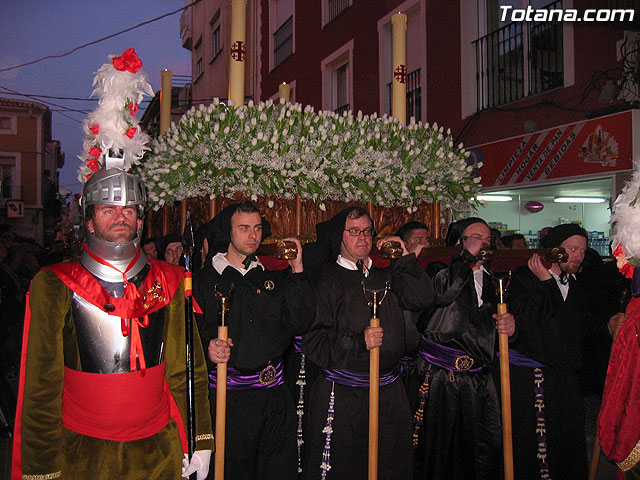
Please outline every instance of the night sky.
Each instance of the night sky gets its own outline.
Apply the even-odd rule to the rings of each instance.
[[[59,184],[74,192],[81,190],[76,171],[81,162],[77,157],[81,152],[83,137],[81,122],[97,104],[95,100],[87,101],[91,95],[94,72],[109,59],[108,54],[120,54],[128,48],[134,48],[141,60],[149,82],[156,92],[160,87],[160,71],[165,68],[172,70],[174,75],[191,75],[190,52],[182,48],[179,33],[181,11],[117,36],[83,48],[61,58],[48,59],[34,64],[0,73],[0,97],[31,100],[47,104],[53,112],[52,139],[59,140],[66,157]],[[184,0],[136,0],[132,1],[110,0],[106,1],[38,0],[0,0],[0,70],[49,56],[63,54],[74,49],[184,7]],[[78,98],[83,100],[15,96],[10,91],[22,94]],[[140,119],[148,103],[144,101],[138,114]],[[79,110],[84,112],[69,111],[65,109]]]

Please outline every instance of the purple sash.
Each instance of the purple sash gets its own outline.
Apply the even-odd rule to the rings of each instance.
[[[332,370],[322,370],[323,375],[330,381],[343,385],[353,387],[369,387],[369,374],[364,372],[360,372],[344,369],[334,369]],[[401,371],[400,364],[393,371],[380,375],[380,386],[386,386],[398,379]]]
[[[416,357],[404,355],[400,360],[400,368],[401,372],[413,367],[413,366],[415,362],[415,358]]]
[[[423,336],[420,343],[420,349],[419,354],[423,359],[432,364],[449,371],[464,372],[477,372],[484,369],[485,365],[474,359],[468,355],[464,351],[438,344],[427,339]]]
[[[513,365],[518,366],[533,368],[544,368],[545,365],[534,360],[512,349],[509,349],[509,363]],[[498,354],[499,357],[499,351]]]
[[[303,354],[302,349],[302,337],[300,336],[296,336],[293,340],[293,345],[297,353],[301,355]]]
[[[241,390],[270,388],[284,384],[283,369],[281,360],[277,363],[270,361],[264,369],[254,374],[243,374],[233,367],[227,367],[227,390]],[[215,369],[210,371],[209,377],[210,381],[209,388],[216,388],[217,382],[217,370]]]

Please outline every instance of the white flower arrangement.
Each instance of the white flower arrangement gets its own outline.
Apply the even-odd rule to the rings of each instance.
[[[346,113],[342,115],[323,111],[316,113],[311,106],[269,101],[237,107],[214,100],[211,105],[194,107],[183,116],[178,124],[173,124],[166,134],[155,140],[139,168],[139,173],[146,185],[151,204],[155,210],[183,199],[207,195],[212,198],[217,195],[230,196],[237,192],[253,198],[264,195],[291,199],[297,194],[304,200],[314,200],[322,210],[324,200],[372,202],[382,206],[404,205],[410,208],[424,202],[440,201],[443,207],[454,211],[467,210],[481,189],[480,180],[471,173],[482,164],[470,164],[469,155],[460,144],[456,146],[449,132],[435,124],[412,123],[405,126],[392,117]]]

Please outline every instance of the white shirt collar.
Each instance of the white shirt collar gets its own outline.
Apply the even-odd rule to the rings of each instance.
[[[357,271],[358,269],[356,263],[343,257],[339,254],[337,258],[336,263],[346,269],[351,270]],[[366,269],[365,276],[368,276],[370,270],[372,265],[372,260],[368,257],[364,262]]]
[[[212,264],[216,271],[221,275],[226,268],[230,266],[240,272],[243,276],[252,269],[259,267],[264,271],[264,267],[259,260],[253,260],[249,265],[247,269],[241,268],[243,267],[238,267],[230,263],[226,257],[226,253],[218,252],[212,259]]]
[[[556,281],[557,284],[562,295],[564,300],[566,300],[568,295],[569,289],[569,284],[568,280],[567,282],[563,284],[560,279],[560,276],[558,275],[550,269],[549,268],[549,272]],[[567,278],[570,276],[571,277],[576,278],[574,274],[570,274]]]
[[[552,269],[548,269],[549,273],[558,281],[560,281],[560,275],[556,274]],[[573,279],[577,279],[576,278],[575,274],[571,274],[567,275],[567,278],[572,277]]]
[[[478,274],[479,276],[479,272],[487,273],[489,276],[489,272],[486,269],[484,265],[481,265],[479,269],[475,270],[473,270],[474,275]]]
[[[489,273],[482,264],[479,269],[473,271],[474,284],[477,297],[477,301],[479,308],[483,303],[482,297],[484,277],[483,273]]]

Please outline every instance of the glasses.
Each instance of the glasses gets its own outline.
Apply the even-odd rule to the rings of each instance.
[[[345,230],[350,234],[348,235],[356,237],[362,234],[365,236],[369,237],[373,236],[374,232],[373,228],[369,228],[361,229],[357,227],[353,227]]]

